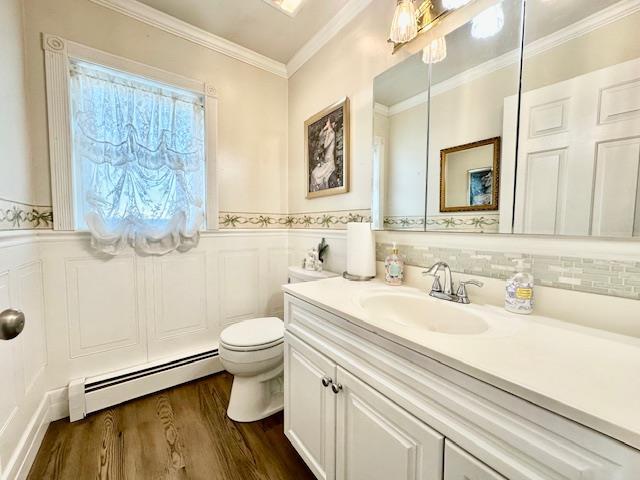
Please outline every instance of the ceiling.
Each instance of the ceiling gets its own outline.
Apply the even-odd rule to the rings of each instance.
[[[445,60],[432,66],[433,83],[437,84],[473,67],[519,48],[521,36],[520,27],[522,13],[520,0],[503,0],[502,4],[504,9],[505,24],[500,33],[487,39],[476,39],[471,36],[471,22],[465,25],[447,35],[447,56]],[[525,43],[528,44],[576,22],[615,3],[620,0],[528,0],[526,14]],[[424,92],[428,85],[428,66],[422,62],[420,54],[416,54],[375,78],[375,101],[384,105],[390,106]]]
[[[291,17],[270,5],[263,0],[139,0],[140,2],[199,28],[259,53],[279,62],[287,63],[302,46],[308,41],[323,27],[346,5],[348,0],[306,0],[295,17]]]

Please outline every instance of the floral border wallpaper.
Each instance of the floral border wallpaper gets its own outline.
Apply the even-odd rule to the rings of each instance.
[[[223,211],[219,213],[219,228],[224,229],[274,229],[278,228],[287,229],[307,229],[311,228],[322,229],[346,229],[346,224],[350,222],[371,222],[371,212],[367,209],[361,210],[351,210],[305,213],[283,214],[252,213],[246,212],[227,212]],[[499,225],[499,215],[491,215],[475,216],[464,215],[458,216],[438,216],[428,217],[426,221],[427,230],[435,230],[479,232],[497,232]],[[385,228],[392,230],[401,230],[424,231],[425,220],[423,216],[388,216],[384,218]]]
[[[498,232],[499,228],[499,214],[487,214],[480,216],[461,215],[435,216],[427,217],[426,222],[426,231],[461,231],[481,233],[486,232]],[[424,231],[425,220],[423,216],[389,216],[384,218],[385,229],[396,230]]]
[[[0,200],[0,230],[15,230],[38,229],[49,229],[53,228],[53,214],[51,206],[45,206],[33,205],[1,199]]]
[[[344,211],[337,211],[306,213],[280,214],[271,214],[240,212],[219,212],[219,228],[224,229],[267,229],[271,228],[298,229],[320,228],[331,229],[346,229],[346,224],[350,222],[370,222],[370,210],[346,210]]]

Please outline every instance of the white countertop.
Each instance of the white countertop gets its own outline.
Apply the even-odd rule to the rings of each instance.
[[[619,440],[640,450],[640,339],[613,334],[536,315],[523,316],[509,313],[499,307],[473,304],[452,306],[470,310],[489,320],[490,332],[477,335],[449,335],[388,322],[384,324],[368,315],[358,302],[358,297],[374,290],[427,294],[411,287],[389,287],[379,280],[368,282],[350,282],[340,277],[312,282],[283,286],[285,292],[311,303],[361,327],[534,403]],[[640,321],[640,302],[638,302],[638,321]]]

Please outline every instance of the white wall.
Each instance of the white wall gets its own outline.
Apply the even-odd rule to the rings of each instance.
[[[26,16],[26,37],[28,82],[27,86],[31,101],[30,115],[33,126],[31,134],[35,164],[37,201],[50,205],[50,185],[43,53],[41,46],[41,33],[46,32],[117,55],[187,77],[207,82],[216,88],[218,99],[218,168],[221,211],[287,213],[287,80],[265,71],[195,44],[86,0],[24,0]]]
[[[384,214],[391,216],[419,216],[424,214],[425,196],[427,137],[427,104],[423,103],[407,110],[400,112],[389,117],[389,152],[386,171],[387,185],[387,202]]]
[[[0,80],[0,147],[0,199],[28,203],[36,202],[36,198],[32,186],[32,171],[30,161],[29,132],[27,121],[27,103],[24,83],[25,77],[22,7],[22,0],[3,0],[0,4],[0,60],[1,69]]]

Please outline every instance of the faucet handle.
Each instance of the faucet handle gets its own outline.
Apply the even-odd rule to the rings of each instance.
[[[467,285],[471,285],[481,287],[484,285],[483,282],[473,279],[465,281],[460,281],[459,286],[456,293],[457,301],[458,303],[469,304],[470,302],[467,292],[466,287]]]
[[[432,267],[430,270],[426,270],[422,272],[422,276],[425,277],[430,276],[434,278],[433,284],[432,285],[431,292],[442,292],[443,290],[440,281],[440,277],[437,272],[437,270],[435,271],[434,272]]]

